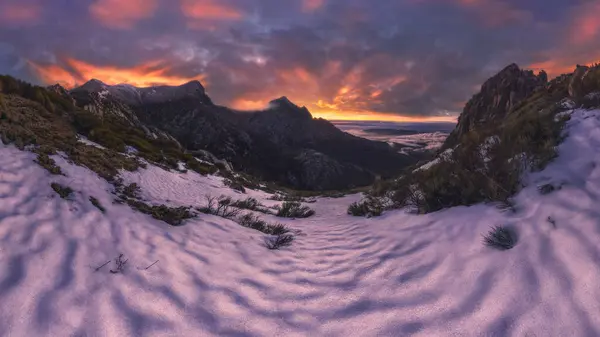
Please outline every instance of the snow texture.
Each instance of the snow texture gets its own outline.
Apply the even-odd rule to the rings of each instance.
[[[263,234],[218,217],[202,215],[180,227],[171,227],[122,205],[112,204],[111,186],[85,168],[73,166],[58,156],[53,157],[68,176],[52,176],[33,163],[34,156],[8,145],[0,147],[0,336],[600,336],[600,246],[598,199],[600,195],[600,112],[576,110],[569,124],[569,136],[560,147],[560,157],[545,170],[527,177],[528,185],[516,198],[518,213],[502,212],[491,206],[458,207],[419,217],[397,210],[369,220],[346,215],[347,204],[360,198],[359,194],[337,199],[324,198],[311,205],[317,215],[303,220],[277,219],[302,232],[290,248],[269,252],[262,244]],[[157,203],[199,205],[207,194],[246,197],[224,188],[220,178],[170,172],[151,166],[138,172],[124,174],[126,180],[140,183],[143,196]],[[517,245],[509,251],[497,251],[482,245],[482,236],[494,225],[511,225],[520,233]],[[121,254],[129,260],[123,273],[112,274],[113,262],[97,271],[93,269]],[[77,191],[71,200],[60,199],[49,186],[54,180]],[[541,196],[536,187],[543,183],[562,183],[560,191]],[[106,209],[105,215],[89,203],[88,198],[94,195]],[[272,206],[265,193],[249,191],[251,195]],[[141,270],[158,260],[150,269]]]

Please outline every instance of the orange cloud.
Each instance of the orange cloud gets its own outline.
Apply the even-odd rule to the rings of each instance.
[[[152,17],[158,8],[158,0],[98,0],[90,5],[89,10],[90,14],[103,25],[115,29],[130,29],[139,21]]]
[[[325,4],[325,0],[303,0],[303,4],[302,7],[303,11],[307,12],[311,12],[316,10],[320,8]]]
[[[200,74],[192,77],[188,77],[173,75],[169,75],[170,67],[164,65],[167,63],[163,61],[158,61],[146,62],[135,67],[127,68],[112,66],[98,66],[68,57],[65,61],[66,66],[62,67],[58,65],[41,65],[30,61],[29,64],[41,81],[47,84],[58,83],[68,88],[72,88],[78,85],[80,85],[93,78],[112,85],[125,83],[139,87],[147,87],[155,85],[179,85],[194,80],[203,80],[204,76]]]
[[[29,25],[38,23],[42,16],[42,8],[40,4],[24,1],[0,1],[0,25],[16,26]]]
[[[569,29],[569,37],[572,43],[579,45],[584,44],[597,38],[600,31],[600,2],[596,1],[587,3],[576,8],[573,13],[572,23]]]
[[[235,100],[229,105],[234,109],[245,111],[261,110],[266,108],[268,106],[269,100],[260,100],[262,99],[255,100],[240,98]]]
[[[243,13],[238,9],[219,2],[215,0],[180,0],[181,10],[185,17],[189,18],[188,27],[194,29],[215,29],[214,21],[233,21],[243,19]]]

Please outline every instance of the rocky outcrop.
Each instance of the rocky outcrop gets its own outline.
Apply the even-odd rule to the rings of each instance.
[[[568,90],[569,96],[576,99],[581,98],[585,95],[583,79],[588,72],[590,67],[585,66],[577,65],[575,70],[572,75],[569,81]]]
[[[480,92],[475,95],[469,100],[459,118],[458,123],[454,131],[450,135],[442,148],[445,149],[456,145],[463,135],[479,126],[503,119],[509,111],[524,99],[530,95],[536,90],[546,85],[548,81],[547,74],[543,71],[536,75],[531,70],[522,70],[515,64],[511,64],[489,79],[482,86]]]

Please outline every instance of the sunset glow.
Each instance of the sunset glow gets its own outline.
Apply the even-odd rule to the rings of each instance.
[[[315,116],[348,120],[451,120],[461,112],[465,104],[481,87],[485,80],[508,64],[515,63],[524,69],[545,70],[551,78],[574,71],[576,64],[590,65],[600,60],[600,0],[558,1],[550,6],[543,0],[513,1],[497,0],[385,0],[368,2],[363,0],[297,0],[275,1],[247,0],[91,0],[80,2],[39,0],[0,0],[0,72],[38,84],[61,84],[70,89],[94,78],[109,84],[125,83],[141,87],[157,85],[180,85],[195,79],[201,81],[213,101],[217,104],[245,111],[263,109],[273,100],[284,95],[299,106],[306,106]]]
[[[29,64],[34,71],[44,83],[48,84],[59,83],[67,88],[71,88],[84,83],[91,79],[97,79],[109,85],[122,84],[128,84],[139,87],[147,87],[155,85],[180,85],[193,80],[203,80],[204,76],[200,74],[189,77],[185,77],[169,75],[170,67],[166,66],[166,62],[161,60],[149,62],[130,68],[126,68],[113,66],[99,66],[95,65],[71,58],[68,58],[64,60],[65,68],[58,65],[41,65],[30,61]]]

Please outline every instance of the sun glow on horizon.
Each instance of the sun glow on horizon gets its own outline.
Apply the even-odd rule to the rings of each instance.
[[[440,122],[457,123],[458,116],[424,116],[418,117],[406,116],[389,113],[363,112],[365,111],[357,112],[323,111],[311,111],[312,116],[316,118],[321,118],[329,120],[344,121],[371,121],[394,122],[411,122],[415,123],[436,122]]]
[[[64,61],[65,66],[61,66],[57,64],[48,65],[44,65],[29,61],[27,62],[40,81],[46,84],[51,84],[58,83],[69,89],[73,88],[86,82],[92,79],[97,79],[109,85],[124,84],[128,84],[139,87],[148,87],[156,85],[180,85],[195,80],[199,80],[206,81],[205,76],[201,74],[191,77],[178,76],[169,74],[171,68],[166,61],[159,60],[146,62],[130,68],[111,66],[101,66],[95,65],[79,60],[72,58],[66,58]]]

